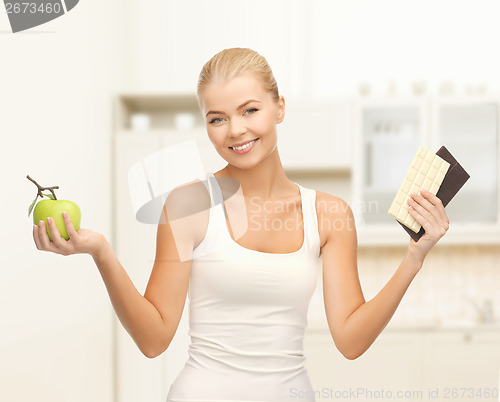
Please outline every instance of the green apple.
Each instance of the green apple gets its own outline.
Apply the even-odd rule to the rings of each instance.
[[[33,179],[27,174],[27,178],[37,186],[37,196],[28,208],[28,218],[34,207],[33,216],[33,221],[36,226],[41,220],[45,221],[46,229],[50,241],[53,241],[47,222],[47,217],[51,217],[60,233],[61,237],[67,240],[69,240],[62,212],[67,212],[69,215],[75,231],[80,230],[81,212],[79,206],[75,203],[69,200],[58,200],[55,194],[54,190],[59,188],[58,186],[46,187],[42,187]],[[36,203],[38,196],[50,198]],[[41,192],[45,190],[49,190],[51,194],[45,194]]]
[[[58,200],[46,199],[38,202],[35,207],[33,213],[33,218],[34,224],[38,225],[40,220],[44,220],[49,238],[52,242],[52,238],[47,222],[47,217],[52,217],[62,237],[67,240],[69,239],[62,214],[64,211],[68,213],[76,231],[80,229],[81,213],[79,206],[75,203],[69,200]]]

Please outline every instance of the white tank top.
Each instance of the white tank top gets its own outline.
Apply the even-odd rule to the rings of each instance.
[[[305,365],[303,342],[309,304],[317,283],[320,248],[320,242],[315,205],[316,191],[298,185],[301,195],[304,230],[304,240],[300,249],[290,253],[273,253],[261,252],[243,247],[231,238],[226,222],[222,192],[214,175],[209,173],[209,190],[212,204],[205,239],[194,249],[188,294],[189,300],[189,357],[180,373],[172,384],[167,397],[167,402],[264,401],[275,402],[288,401],[315,402],[314,394]],[[216,250],[207,253],[203,249]]]

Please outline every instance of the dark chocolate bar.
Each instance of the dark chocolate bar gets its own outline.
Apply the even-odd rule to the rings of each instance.
[[[441,146],[441,148],[435,153],[448,162],[450,166],[436,195],[442,202],[445,207],[458,192],[470,177],[470,176],[448,150],[445,146]],[[398,221],[399,224],[404,228],[415,242],[419,240],[425,232],[423,226],[418,233],[416,233]]]

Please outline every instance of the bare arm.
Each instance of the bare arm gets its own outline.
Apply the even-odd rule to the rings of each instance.
[[[373,343],[389,322],[413,279],[422,267],[426,254],[445,233],[448,228],[448,222],[444,209],[436,196],[431,194],[417,197],[418,203],[413,204],[418,212],[412,212],[413,217],[426,229],[426,234],[416,243],[411,239],[407,253],[393,276],[374,298],[366,302],[361,289],[357,269],[357,238],[352,211],[340,198],[332,197],[329,201],[342,206],[332,210],[343,211],[327,215],[328,220],[335,223],[332,227],[339,228],[331,231],[326,243],[323,247],[324,263],[323,275],[325,306],[329,328],[335,343],[345,357],[352,360],[362,355]]]
[[[101,254],[93,256],[93,258],[104,282],[114,309],[121,323],[125,329],[130,335],[138,347],[145,356],[152,358],[157,355],[156,351],[169,344],[171,340],[167,322],[163,318],[156,307],[138,291],[108,243],[102,250]]]
[[[363,303],[349,315],[345,319],[339,337],[339,343],[344,348],[343,353],[345,357],[352,360],[362,355],[373,343],[390,321],[408,288],[413,279],[422,265],[422,263],[413,259],[407,254],[394,274],[382,289],[378,293],[375,297],[368,301]]]
[[[163,209],[163,223],[158,223],[157,234],[156,256],[154,264],[144,296],[138,292],[109,245],[103,252],[94,258],[108,291],[113,306],[122,324],[145,356],[153,358],[161,354],[167,349],[176,333],[183,311],[188,291],[193,243],[197,238],[194,232],[198,226],[199,216],[187,214],[183,209],[188,202],[188,191],[193,192],[193,187],[171,192]],[[167,203],[170,211],[188,215],[181,220],[181,226],[184,230],[177,230],[175,236],[167,212]],[[208,220],[208,209],[201,215]],[[180,259],[180,253],[189,259]],[[196,199],[200,200],[200,195],[196,194]]]
[[[158,356],[166,350],[174,337],[181,319],[188,292],[192,253],[194,246],[205,234],[208,222],[210,199],[203,184],[199,181],[194,184],[173,190],[168,196],[163,209],[163,215],[157,229],[156,257],[146,290],[143,297],[136,289],[110,248],[100,257],[94,258],[108,290],[114,308],[123,326],[131,336],[144,355],[150,358]],[[201,220],[204,224],[200,225]]]
[[[76,232],[69,216],[63,216],[69,240],[63,239],[53,221],[49,220],[48,227],[53,238],[53,243],[49,239],[44,222],[33,228],[33,235],[38,250],[48,251],[67,256],[72,254],[86,253],[92,256],[98,268],[104,282],[114,309],[120,321],[144,355],[150,358],[156,357],[167,349],[177,329],[182,313],[187,293],[191,263],[190,259],[181,261],[166,211],[164,206],[165,223],[158,224],[156,258],[148,285],[144,297],[140,294],[116,256],[109,242],[99,233],[83,228]],[[185,230],[181,235],[176,236],[176,240],[185,249],[184,254],[190,257],[194,238],[192,231]],[[182,193],[172,197],[173,201],[180,204],[185,199]],[[207,218],[209,212],[205,212],[204,217]],[[187,219],[184,223],[191,223]],[[193,217],[192,221],[197,222]]]

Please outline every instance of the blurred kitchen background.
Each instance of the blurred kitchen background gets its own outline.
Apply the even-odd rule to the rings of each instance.
[[[37,251],[32,236],[32,216],[26,214],[37,190],[26,178],[27,173],[44,186],[59,185],[58,198],[75,200],[82,210],[82,226],[103,233],[113,245],[119,259],[141,294],[145,292],[155,255],[156,226],[136,222],[129,195],[128,170],[136,162],[155,151],[184,140],[195,139],[206,171],[216,171],[226,165],[208,142],[195,97],[197,78],[204,63],[218,51],[233,46],[253,48],[265,56],[273,69],[287,106],[285,121],[279,126],[279,152],[289,178],[307,187],[337,195],[347,201],[355,213],[359,241],[358,270],[366,301],[375,296],[395,272],[405,253],[410,237],[386,212],[419,145],[436,151],[444,144],[470,174],[471,178],[447,207],[451,228],[429,255],[386,329],[364,355],[351,362],[339,354],[329,333],[324,312],[321,276],[310,306],[309,323],[304,343],[309,373],[318,400],[350,400],[349,389],[360,390],[357,400],[378,400],[389,392],[399,400],[498,400],[500,357],[500,266],[499,140],[500,56],[498,50],[500,2],[480,0],[458,2],[449,0],[409,2],[393,0],[283,0],[242,2],[233,0],[140,2],[111,0],[106,2],[83,1],[67,15],[28,31],[12,34],[6,14],[0,9],[1,167],[3,187],[1,249],[0,397],[1,401],[93,402],[164,402],[170,386],[187,359],[188,299],[179,329],[169,349],[155,360],[144,357],[117,319],[98,271],[89,255],[64,256]]]

